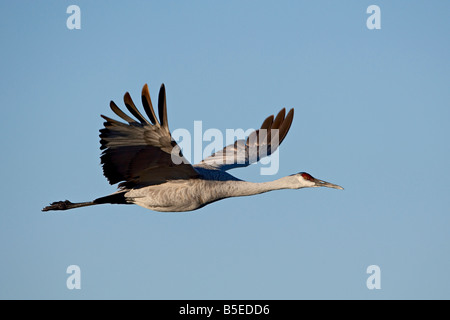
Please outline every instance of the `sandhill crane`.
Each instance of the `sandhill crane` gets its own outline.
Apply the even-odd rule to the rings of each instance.
[[[158,100],[158,119],[153,108],[147,84],[142,89],[142,104],[150,122],[138,111],[128,92],[124,96],[124,104],[136,120],[126,114],[111,100],[110,105],[113,112],[128,123],[119,122],[103,115],[104,127],[100,132],[102,156],[101,161],[104,174],[110,184],[120,183],[118,191],[112,194],[89,202],[73,203],[67,200],[54,202],[42,209],[42,211],[70,209],[101,204],[135,204],[151,210],[165,212],[179,212],[195,210],[216,201],[231,197],[255,195],[274,190],[316,187],[343,188],[337,185],[314,178],[310,174],[302,172],[268,182],[256,183],[240,180],[225,171],[239,167],[245,167],[274,152],[287,134],[293,121],[294,109],[290,110],[286,116],[284,107],[275,117],[272,115],[265,119],[260,129],[256,130],[245,140],[239,140],[195,165],[191,165],[183,156],[181,152],[173,152],[180,148],[172,138],[168,125],[165,86],[161,85]],[[279,135],[270,135],[274,131]],[[265,153],[261,154],[261,149],[265,149]]]

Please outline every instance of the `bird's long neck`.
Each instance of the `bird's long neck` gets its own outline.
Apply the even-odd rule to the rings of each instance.
[[[220,196],[225,198],[226,197],[232,197],[247,196],[259,194],[275,190],[286,189],[297,189],[301,187],[299,180],[294,176],[288,176],[273,181],[258,183],[242,181],[228,181],[221,184]]]

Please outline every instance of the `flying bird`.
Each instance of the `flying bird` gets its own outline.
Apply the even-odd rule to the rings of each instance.
[[[273,114],[264,120],[260,128],[251,133],[247,139],[238,140],[234,143],[213,154],[198,164],[191,165],[183,155],[179,146],[172,138],[168,124],[165,85],[161,85],[158,100],[158,118],[154,111],[147,84],[145,84],[141,95],[143,107],[148,119],[142,115],[135,105],[128,91],[124,96],[124,104],[134,118],[126,114],[111,100],[110,105],[111,110],[126,123],[101,115],[104,120],[104,128],[100,130],[101,160],[103,173],[111,185],[119,183],[117,192],[88,202],[74,203],[67,200],[54,202],[41,211],[64,210],[102,204],[135,204],[151,210],[163,212],[178,212],[191,211],[225,198],[254,195],[281,189],[295,189],[315,187],[324,187],[343,189],[342,187],[313,177],[308,173],[302,172],[269,182],[255,183],[241,180],[226,172],[231,169],[248,166],[273,153],[285,138],[293,121],[294,108],[286,114],[284,107],[274,118]]]

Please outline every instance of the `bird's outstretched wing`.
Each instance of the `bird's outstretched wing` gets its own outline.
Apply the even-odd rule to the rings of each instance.
[[[291,109],[286,116],[285,108],[283,108],[276,117],[272,115],[266,118],[259,129],[252,132],[246,140],[238,140],[233,144],[228,145],[222,150],[215,153],[201,162],[201,163],[223,171],[229,170],[235,168],[244,167],[257,162],[261,159],[272,154],[278,147],[284,139],[288,132],[292,123],[295,109]]]
[[[124,102],[127,108],[137,120],[126,115],[112,100],[110,106],[113,112],[128,123],[123,123],[102,115],[105,120],[104,128],[100,130],[101,146],[102,153],[101,160],[104,175],[111,185],[120,182],[119,187],[123,188],[159,184],[169,180],[198,178],[198,173],[193,167],[182,155],[178,146],[171,136],[168,125],[165,88],[163,83],[160,89],[158,100],[158,106],[159,122],[153,108],[147,84],[142,88],[142,103],[150,122],[138,111],[128,92],[124,96]]]

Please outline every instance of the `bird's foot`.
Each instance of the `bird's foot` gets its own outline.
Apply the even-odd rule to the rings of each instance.
[[[42,211],[59,210],[66,210],[70,208],[73,203],[68,200],[64,200],[66,201],[60,201],[54,202],[42,209]]]

